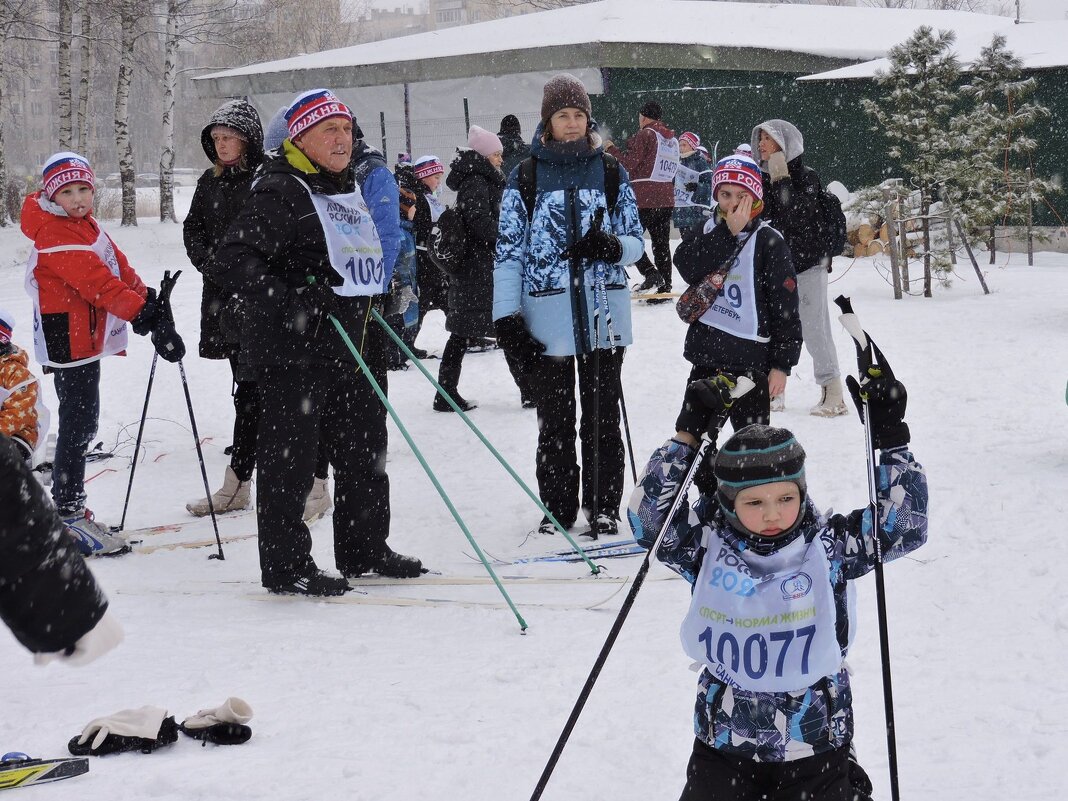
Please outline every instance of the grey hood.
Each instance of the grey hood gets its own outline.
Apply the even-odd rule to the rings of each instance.
[[[762,129],[777,143],[784,153],[788,163],[804,153],[804,146],[803,135],[792,123],[779,119],[773,119],[764,122],[754,127],[751,136],[751,145],[755,159],[759,159],[759,133]],[[766,170],[766,161],[760,160],[760,167]]]

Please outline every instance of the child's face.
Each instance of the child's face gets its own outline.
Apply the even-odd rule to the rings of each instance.
[[[771,155],[781,150],[777,142],[762,129],[759,131],[758,146],[761,161],[767,161]]]
[[[436,174],[420,179],[423,183],[431,192],[435,192],[438,188],[442,179],[442,173],[436,173]]]
[[[736,184],[725,184],[720,185],[717,189],[716,200],[724,213],[729,213],[735,211],[743,197],[749,194],[747,190]]]
[[[92,212],[95,194],[93,187],[84,183],[72,183],[65,186],[56,193],[53,199],[66,213],[70,218],[79,219],[84,217]]]
[[[792,482],[781,481],[745,488],[739,492],[735,500],[735,512],[741,524],[749,531],[764,537],[773,538],[792,528],[800,513],[800,492],[797,485]]]

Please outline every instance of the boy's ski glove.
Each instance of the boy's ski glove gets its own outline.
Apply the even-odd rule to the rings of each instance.
[[[862,421],[864,417],[865,400],[870,414],[870,424],[873,446],[879,450],[906,446],[910,440],[910,430],[904,419],[907,403],[907,393],[903,384],[895,378],[889,365],[868,367],[863,381],[859,382],[851,375],[846,377],[846,383]]]
[[[494,327],[497,340],[502,349],[518,363],[522,373],[530,372],[539,357],[545,350],[545,345],[533,337],[528,330],[521,314],[517,312],[494,321]]]
[[[246,725],[253,715],[250,705],[240,698],[230,697],[219,707],[197,711],[196,715],[185,718],[180,727],[181,731],[192,738],[221,745],[241,744],[248,741],[252,735],[251,728]]]
[[[137,315],[130,321],[134,333],[141,336],[148,334],[152,331],[159,316],[160,310],[157,293],[154,288],[150,287],[147,290],[147,294],[144,305]]]
[[[739,379],[730,374],[720,373],[712,378],[700,379],[689,384],[685,392],[683,408],[676,421],[676,430],[685,432],[699,440],[706,432],[714,442],[736,399],[753,387],[758,378],[762,378],[766,383],[766,376],[754,374]]]
[[[64,651],[34,654],[35,665],[45,665],[57,660],[73,666],[82,666],[90,663],[111,650],[121,643],[124,637],[124,632],[121,625],[108,609],[95,626]]]
[[[168,717],[166,709],[150,706],[146,706],[136,709],[123,710],[91,721],[83,730],[81,735],[68,741],[68,750],[75,756],[91,755],[96,756],[134,750],[149,753],[159,747],[173,743],[177,740],[178,729],[173,717]]]
[[[589,229],[583,237],[562,252],[561,258],[569,260],[573,258],[583,259],[591,261],[603,261],[609,264],[616,264],[622,259],[623,251],[622,245],[618,237],[603,230],[604,208],[599,208],[596,212],[592,223]]]

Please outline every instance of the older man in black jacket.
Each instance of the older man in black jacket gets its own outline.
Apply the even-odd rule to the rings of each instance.
[[[350,589],[346,579],[371,571],[394,577],[415,577],[423,570],[419,559],[394,553],[387,544],[390,518],[389,480],[385,470],[387,441],[385,410],[330,317],[341,325],[381,386],[386,384],[386,334],[370,317],[389,287],[392,268],[352,167],[353,127],[351,112],[331,91],[320,89],[298,95],[286,114],[289,136],[281,145],[281,158],[268,161],[244,208],[231,227],[205,274],[249,301],[250,311],[241,322],[242,355],[257,369],[261,406],[259,438],[257,511],[262,582],[271,592],[337,596]],[[311,537],[303,518],[304,502],[311,488],[321,435],[335,476],[334,551],[341,578],[320,572],[311,555]]]

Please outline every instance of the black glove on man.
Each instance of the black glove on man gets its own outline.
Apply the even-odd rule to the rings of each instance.
[[[888,366],[878,367],[868,367],[868,374],[861,384],[852,376],[847,376],[846,383],[862,421],[864,417],[864,403],[866,399],[869,412],[873,446],[879,450],[905,446],[910,442],[909,426],[903,421],[907,404],[907,393],[904,385],[897,381]]]
[[[735,377],[727,374],[720,374],[712,378],[698,380],[689,384],[685,392],[683,408],[676,421],[676,430],[685,432],[699,440],[707,432],[713,440],[727,418],[735,400],[730,394],[737,384]]]
[[[563,258],[569,260],[573,258],[601,261],[616,265],[622,258],[623,253],[622,244],[616,236],[601,229],[605,211],[599,208],[590,227],[584,236],[561,254]]]
[[[533,337],[528,330],[521,314],[517,312],[494,321],[494,325],[497,342],[505,353],[517,361],[522,372],[530,372],[539,357],[545,350],[545,345]]]
[[[331,287],[324,282],[317,282],[303,285],[289,291],[287,321],[292,331],[299,334],[315,332],[326,315],[337,313],[336,295]]]

